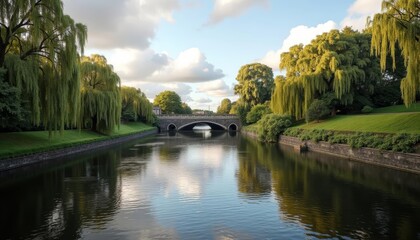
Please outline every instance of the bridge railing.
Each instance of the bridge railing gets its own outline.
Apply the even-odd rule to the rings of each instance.
[[[222,119],[235,119],[239,117],[236,115],[229,114],[219,115],[210,115],[192,114],[163,114],[161,115],[157,115],[158,118],[163,119],[171,119],[175,118],[179,119],[184,118],[194,118],[201,119],[205,118]]]

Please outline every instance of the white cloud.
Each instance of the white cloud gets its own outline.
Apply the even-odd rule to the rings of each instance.
[[[376,13],[380,12],[382,0],[356,0],[351,6],[348,10],[348,13],[344,20],[340,23],[342,27],[348,26],[352,26],[353,29],[360,30],[364,29],[366,25],[366,20],[368,16],[372,16]]]
[[[201,98],[197,99],[192,100],[197,103],[203,104],[212,103],[212,99],[208,98]]]
[[[257,61],[264,64],[270,67],[274,70],[278,70],[278,66],[280,62],[280,54],[289,51],[289,47],[299,44],[303,44],[305,45],[311,42],[316,36],[329,31],[333,29],[337,28],[337,24],[331,20],[324,23],[318,25],[314,27],[310,27],[302,25],[300,25],[291,29],[288,37],[284,40],[281,48],[277,50],[272,50],[266,53],[266,55],[261,59]]]
[[[199,93],[205,93],[210,96],[217,97],[223,97],[234,96],[233,88],[229,87],[223,80],[219,79],[214,81],[203,83],[198,86],[197,91]]]
[[[181,98],[182,102],[190,101],[192,100],[190,96],[192,92],[192,88],[190,85],[182,83],[159,83],[131,82],[127,82],[123,85],[135,87],[136,88],[140,88],[142,92],[144,92],[146,96],[149,100],[153,102],[153,99],[160,93],[166,90],[168,90],[176,92]]]
[[[215,24],[222,21],[227,18],[240,15],[247,11],[249,9],[255,6],[267,6],[268,4],[268,0],[214,0],[214,8],[211,14],[209,19],[208,24]]]
[[[129,81],[157,82],[162,83],[174,82],[195,83],[209,81],[221,78],[225,76],[221,69],[216,69],[212,64],[208,62],[204,54],[197,48],[190,48],[180,53],[177,58],[173,59],[165,53],[157,53],[150,49],[142,51],[136,50],[119,50],[118,54],[130,59],[125,62],[114,64],[116,70],[121,76],[124,81]]]
[[[89,33],[88,40],[88,47],[94,47],[100,49],[134,47],[145,49],[149,47],[151,39],[155,37],[155,30],[162,19],[170,22],[174,21],[172,17],[174,11],[181,7],[178,0],[122,0],[118,1],[112,0],[64,0],[64,5],[65,13],[70,15],[78,22],[84,23],[88,28]]]

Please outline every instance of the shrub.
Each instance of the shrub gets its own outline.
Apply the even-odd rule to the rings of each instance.
[[[416,144],[420,143],[420,134],[379,134],[359,132],[349,133],[342,133],[316,129],[310,130],[295,128],[290,128],[284,131],[284,135],[296,137],[303,141],[311,140],[315,142],[322,141],[327,141],[332,144],[347,144],[354,148],[359,148],[366,147],[392,151],[397,152],[413,152]]]
[[[284,130],[292,125],[292,121],[290,116],[281,115],[273,114],[267,114],[258,122],[259,126],[259,130],[258,137],[261,141],[268,142],[276,142],[278,139],[278,137]]]
[[[361,111],[363,113],[371,113],[373,110],[373,108],[367,105],[366,106],[365,105]]]
[[[306,118],[307,122],[310,122],[316,120],[318,121],[325,118],[330,114],[330,110],[325,102],[321,100],[315,99],[311,104],[308,109],[307,111]]]
[[[253,106],[246,116],[246,120],[247,124],[252,124],[257,122],[265,115],[271,113],[271,109],[265,104],[258,104],[254,106]]]

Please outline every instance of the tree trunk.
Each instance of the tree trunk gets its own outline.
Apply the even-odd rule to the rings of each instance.
[[[0,67],[1,69],[4,65],[5,59],[6,49],[6,45],[0,43]]]
[[[331,113],[332,116],[336,116],[337,110],[335,106],[333,106]]]
[[[95,116],[91,118],[91,130],[95,132],[97,132],[97,115],[95,115]]]

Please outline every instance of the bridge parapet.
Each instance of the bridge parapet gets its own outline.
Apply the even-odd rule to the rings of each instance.
[[[192,129],[196,124],[205,123],[209,125],[214,129],[218,129],[238,131],[241,127],[240,121],[237,115],[202,115],[182,114],[174,115],[158,115],[159,122],[159,126],[161,131],[174,130],[188,129]]]

